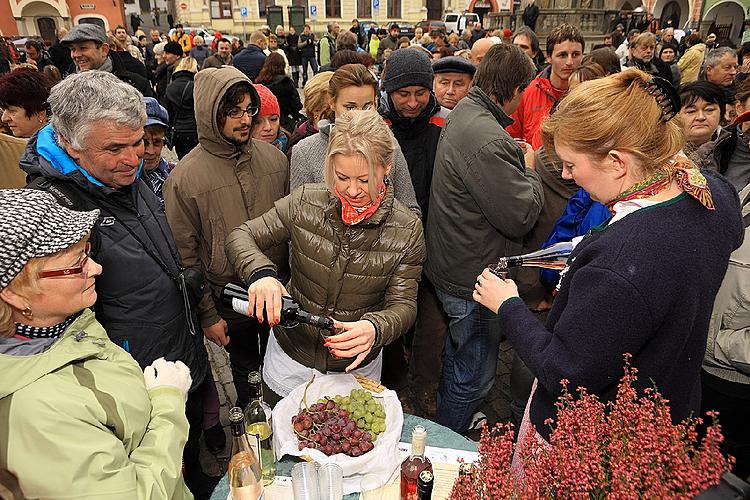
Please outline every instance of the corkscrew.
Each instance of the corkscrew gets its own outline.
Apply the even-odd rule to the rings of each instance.
[[[488,269],[495,275],[504,280],[508,278],[508,263],[507,258],[501,258],[497,263],[488,265]]]

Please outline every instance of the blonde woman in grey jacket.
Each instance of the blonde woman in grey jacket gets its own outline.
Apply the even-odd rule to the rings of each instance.
[[[336,70],[329,83],[330,106],[333,113],[339,115],[352,110],[360,110],[377,109],[377,81],[363,64],[347,64]],[[294,191],[299,186],[310,183],[319,183],[324,181],[324,165],[331,129],[336,124],[323,119],[318,125],[319,132],[300,141],[293,149],[290,166],[290,191]],[[410,176],[406,160],[400,148],[396,142],[393,165],[390,175],[394,187],[395,197],[421,218],[421,213]]]

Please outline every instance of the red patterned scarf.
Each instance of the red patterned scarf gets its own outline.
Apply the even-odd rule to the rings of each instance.
[[[658,170],[651,176],[621,193],[607,204],[607,207],[612,214],[614,205],[618,202],[651,197],[668,188],[674,179],[680,189],[694,198],[709,210],[714,210],[711,192],[706,179],[699,169],[688,164],[682,159],[677,159],[676,161]]]
[[[336,189],[334,192],[341,202],[342,206],[342,221],[347,225],[355,225],[371,217],[377,210],[381,204],[386,192],[386,183],[381,184],[379,193],[375,201],[368,204],[362,207],[353,207]]]

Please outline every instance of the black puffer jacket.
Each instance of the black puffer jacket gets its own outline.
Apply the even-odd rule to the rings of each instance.
[[[389,95],[382,100],[379,111],[389,125],[406,159],[417,199],[422,215],[422,220],[427,221],[432,175],[438,143],[447,112],[443,110],[433,94],[428,104],[421,114],[415,118],[406,118],[399,115],[395,110]]]
[[[192,139],[197,142],[198,140],[196,118],[195,120],[193,89],[194,72],[186,71],[177,71],[172,76],[172,80],[166,89],[165,95],[162,104],[167,110],[170,118],[170,122],[174,128],[175,136],[179,137]]]
[[[32,177],[31,187],[49,191],[63,204],[77,210],[101,209],[101,213],[92,235],[92,256],[104,268],[96,283],[98,297],[94,308],[97,320],[104,326],[110,339],[119,346],[126,346],[135,360],[144,368],[160,356],[170,360],[181,360],[189,367],[193,383],[191,390],[197,388],[206,376],[207,358],[201,329],[197,324],[197,318],[188,316],[178,282],[181,264],[167,221],[154,194],[139,180],[129,187],[117,190],[104,186],[98,186],[89,181],[79,169],[66,174],[37,152],[37,134],[30,139],[21,161],[21,168]],[[66,155],[58,146],[55,154]],[[39,183],[39,176],[48,182]]]
[[[302,104],[298,93],[291,79],[285,75],[276,75],[272,81],[265,84],[277,98],[280,108],[281,126],[288,131],[294,130],[297,124],[302,118],[299,113],[302,108]]]

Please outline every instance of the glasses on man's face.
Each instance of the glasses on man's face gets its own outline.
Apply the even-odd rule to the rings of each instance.
[[[90,242],[87,242],[84,249],[84,254],[76,265],[73,267],[61,269],[48,270],[44,270],[38,273],[38,278],[45,278],[64,277],[76,275],[84,273],[85,267],[90,256],[91,248]]]
[[[259,109],[257,106],[249,106],[248,108],[244,109],[237,107],[233,108],[229,113],[229,117],[236,119],[241,119],[246,113],[250,117],[254,116],[258,113]]]
[[[143,143],[144,141],[144,147],[147,148],[151,146],[152,145],[158,148],[162,148],[164,145],[164,139],[155,139],[152,141],[148,139],[144,138]]]

